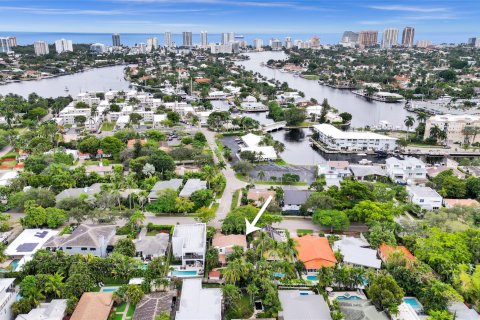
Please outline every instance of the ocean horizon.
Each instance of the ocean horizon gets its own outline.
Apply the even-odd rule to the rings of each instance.
[[[63,38],[70,40],[77,44],[103,43],[107,45],[112,45],[112,33],[85,33],[63,32],[28,32],[0,31],[0,37],[15,36],[19,45],[28,45],[32,44],[36,41],[45,41],[52,44],[57,40]],[[343,32],[337,33],[329,33],[313,32],[311,33],[294,33],[290,34],[284,33],[235,33],[235,35],[243,35],[248,44],[252,44],[254,39],[259,38],[263,40],[266,45],[271,38],[283,40],[287,37],[291,37],[293,41],[299,39],[304,41],[309,39],[314,36],[319,36],[321,44],[337,44],[341,39]],[[417,32],[414,40],[431,40],[434,44],[445,43],[466,43],[468,38],[476,35],[467,35],[455,32],[449,33],[438,33],[424,34]],[[120,33],[121,41],[122,45],[133,46],[139,43],[146,43],[148,37],[157,37],[159,45],[163,45],[164,41],[164,33]],[[216,43],[221,41],[221,33],[208,33],[208,39],[209,43]],[[177,45],[181,45],[182,41],[182,33],[172,33],[172,39]],[[200,43],[200,34],[193,31],[193,43],[196,44]],[[381,39],[381,33],[379,33],[379,43]]]

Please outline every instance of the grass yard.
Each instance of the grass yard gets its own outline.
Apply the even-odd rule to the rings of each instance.
[[[135,311],[136,307],[135,305],[131,305],[130,303],[127,313],[127,318],[130,317],[130,319],[133,315]]]
[[[125,311],[127,305],[128,304],[124,302],[124,303],[121,304],[117,307],[116,307],[115,311],[117,312],[121,312]]]
[[[233,195],[232,198],[231,208],[230,209],[232,210],[236,208],[238,204],[238,202],[240,195],[241,190],[236,190]]]
[[[216,202],[210,207],[216,212],[218,209],[220,204],[217,202]]]
[[[313,230],[309,229],[297,229],[296,231],[298,236],[310,235],[313,234]]]
[[[101,127],[101,131],[112,131],[114,129],[115,123],[111,122],[103,122]]]
[[[252,316],[253,312],[253,307],[250,302],[250,298],[248,294],[243,294],[238,304],[235,308],[228,309],[225,311],[225,315],[227,320],[236,319],[248,319]]]
[[[302,75],[302,77],[308,80],[317,80],[321,77],[317,75]]]

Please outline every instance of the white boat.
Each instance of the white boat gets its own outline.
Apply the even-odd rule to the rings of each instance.
[[[358,156],[367,156],[367,154],[363,153],[357,153]]]

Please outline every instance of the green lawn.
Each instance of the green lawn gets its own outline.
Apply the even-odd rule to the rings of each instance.
[[[127,313],[127,317],[132,317],[136,308],[136,306],[135,305],[131,305],[130,303]]]
[[[117,312],[121,312],[125,311],[127,305],[125,302],[121,304],[117,307],[116,307],[115,311]]]
[[[217,202],[215,202],[212,206],[211,208],[216,212],[218,209],[220,204]]]
[[[231,208],[230,209],[232,210],[236,208],[237,207],[240,194],[241,190],[236,190],[233,195],[232,198]]]
[[[235,175],[237,178],[238,179],[245,182],[250,182],[254,184],[267,185],[288,185],[301,186],[305,186],[308,184],[305,182],[282,182],[278,180],[276,181],[271,181],[273,180],[267,181],[263,181],[257,180],[251,181],[246,177],[242,175],[239,173],[235,173]]]
[[[250,299],[248,294],[243,294],[236,308],[228,309],[225,311],[225,315],[227,320],[234,319],[248,319],[252,316],[253,312],[253,307],[250,302]]]
[[[309,229],[297,229],[296,231],[298,236],[308,235],[309,234],[313,234],[313,230]]]
[[[317,80],[321,77],[317,75],[303,75],[302,77],[309,80]]]
[[[101,131],[112,131],[114,129],[115,123],[111,122],[103,122],[101,127]]]

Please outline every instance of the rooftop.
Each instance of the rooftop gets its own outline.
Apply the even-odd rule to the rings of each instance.
[[[7,248],[4,253],[8,256],[19,256],[32,255],[38,251],[49,239],[58,234],[58,231],[54,230],[44,229],[25,229]]]
[[[56,200],[57,202],[65,198],[71,198],[69,197],[77,198],[84,194],[91,196],[101,192],[101,186],[104,184],[100,183],[95,183],[90,186],[91,187],[79,188],[74,188],[66,189],[61,192],[56,196]]]
[[[172,180],[164,181],[160,181],[156,182],[149,195],[149,198],[157,198],[157,193],[162,190],[171,189],[177,191],[180,187],[182,185],[183,181],[182,179],[170,179]]]
[[[316,320],[320,319],[325,320],[333,319],[331,317],[329,308],[322,295],[316,295],[312,292],[296,290],[279,290],[278,295],[282,306],[283,320]]]
[[[206,224],[202,223],[197,223],[193,224],[179,224],[175,225],[175,226],[172,238],[181,238],[183,242],[182,246],[186,251],[190,250],[195,251],[199,250],[203,251],[206,245]]]
[[[262,139],[262,137],[251,133],[249,133],[245,135],[241,137],[241,138],[247,147],[257,147]]]
[[[305,265],[306,269],[318,269],[324,266],[334,266],[337,261],[332,250],[330,246],[327,238],[323,237],[319,237],[310,235],[306,235],[295,239],[297,244],[298,256],[299,260],[303,261]]]
[[[389,319],[385,313],[386,312],[379,312],[375,307],[369,300],[351,300],[345,301],[338,300],[341,312],[344,314],[345,320],[387,320]]]
[[[373,132],[357,131],[342,131],[333,126],[329,124],[321,124],[313,126],[315,130],[320,131],[324,134],[334,139],[351,139],[355,140],[364,139],[373,139],[394,140],[398,140],[395,138],[378,134]]]
[[[381,244],[379,248],[378,249],[381,258],[387,260],[388,258],[393,252],[400,251],[404,254],[406,259],[411,261],[416,260],[416,257],[404,246],[392,246],[385,244]]]
[[[363,247],[367,244],[359,239],[348,237],[334,243],[334,249],[339,250],[343,256],[343,260],[347,263],[371,268],[380,269],[381,265],[381,260],[377,258],[377,251],[373,249]]]
[[[284,193],[284,203],[290,205],[300,205],[304,204],[312,192],[313,191],[305,190],[285,190]]]
[[[221,320],[222,316],[221,314],[222,294],[221,289],[217,288],[202,288],[202,279],[198,278],[199,279],[184,279],[183,281],[179,309],[176,314],[175,320]]]
[[[103,237],[107,242],[114,235],[116,229],[115,225],[96,225],[80,224],[70,235],[62,237],[53,238],[45,244],[45,247],[69,246],[76,247],[98,247],[101,245],[100,241]]]
[[[142,236],[138,239],[134,241],[137,252],[142,252],[142,256],[161,256],[165,255],[167,249],[169,244],[169,233],[159,233],[154,236]]]
[[[81,297],[70,319],[71,320],[107,320],[109,316],[111,309],[113,305],[113,294],[109,292],[85,292]]]
[[[41,303],[37,308],[33,309],[27,314],[19,314],[15,320],[62,320],[65,315],[67,306],[67,299],[54,299],[47,303]]]
[[[414,167],[418,165],[424,167],[425,165],[425,163],[419,159],[414,157],[406,157],[403,159],[399,159],[395,157],[391,157],[387,159],[386,160],[387,165],[391,164],[394,165],[406,166],[410,166]]]
[[[247,196],[247,198],[254,201],[258,201],[263,198],[263,200],[269,199],[267,198],[270,196],[276,197],[275,196],[275,191],[271,190],[259,189],[249,189]]]
[[[244,235],[225,235],[218,233],[216,234],[215,234],[212,240],[212,246],[217,247],[226,247],[236,245],[236,246],[240,246],[246,248],[247,246],[246,236]]]
[[[443,199],[444,202],[446,207],[460,206],[479,207],[480,205],[480,204],[477,200],[473,199]]]
[[[378,166],[370,165],[372,166],[366,165],[350,165],[350,169],[355,177],[364,177],[372,175],[383,176],[387,176],[386,172],[381,168]]]
[[[184,186],[179,195],[181,197],[190,197],[192,193],[199,190],[206,189],[207,187],[206,181],[203,181],[199,179],[188,179]]]
[[[415,186],[407,186],[407,191],[408,191],[415,195],[419,197],[437,197],[441,198],[441,196],[433,189],[429,187]]]

